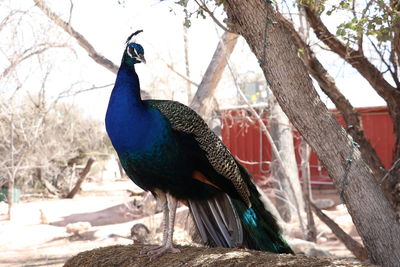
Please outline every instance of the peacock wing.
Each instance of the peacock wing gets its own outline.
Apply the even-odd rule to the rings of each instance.
[[[161,100],[147,100],[146,102],[149,107],[155,108],[161,112],[167,119],[174,130],[180,132],[193,136],[200,148],[204,151],[209,162],[215,171],[231,181],[238,193],[246,204],[250,207],[249,191],[238,164],[226,146],[222,142],[216,134],[211,131],[205,122],[197,113],[187,106],[175,101]]]

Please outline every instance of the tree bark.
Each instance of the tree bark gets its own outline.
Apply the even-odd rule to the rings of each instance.
[[[208,122],[215,107],[214,95],[227,63],[227,59],[229,58],[232,53],[237,42],[238,34],[233,33],[229,32],[225,32],[222,37],[216,49],[209,65],[198,88],[194,97],[190,105],[190,107],[200,114],[205,121]]]
[[[292,216],[291,207],[296,207],[295,203],[297,200],[300,212],[304,212],[304,203],[302,195],[302,192],[299,180],[298,171],[293,142],[293,132],[289,120],[280,107],[273,95],[271,95],[269,102],[270,109],[269,124],[271,136],[277,148],[282,159],[285,163],[286,172],[288,179],[285,179],[281,172],[279,164],[272,160],[271,167],[273,176],[277,179],[279,184],[277,186],[278,192],[276,193],[282,197],[276,199],[277,207],[282,217],[286,222],[290,221]],[[290,188],[289,179],[290,179],[293,186],[293,192]]]
[[[400,262],[400,226],[396,221],[395,215],[389,203],[384,196],[366,163],[362,160],[359,149],[354,145],[343,128],[339,124],[320,99],[301,60],[297,55],[297,50],[292,40],[290,32],[282,23],[270,24],[269,21],[277,21],[276,12],[267,1],[259,0],[248,1],[234,0],[225,0],[221,2],[225,7],[230,25],[245,38],[254,53],[261,63],[261,67],[270,86],[281,107],[294,125],[314,150],[332,178],[335,185],[342,194],[348,209],[368,251],[369,257],[372,262],[386,266],[394,266]]]

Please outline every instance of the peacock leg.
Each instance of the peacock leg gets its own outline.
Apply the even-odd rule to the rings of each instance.
[[[168,227],[169,217],[169,212],[166,194],[163,192],[159,190],[155,191],[158,200],[161,205],[163,212],[163,219],[162,223],[163,231],[163,238],[162,245],[160,246],[147,246],[143,248],[140,252],[140,254],[147,254],[154,250],[156,250],[162,247],[166,244],[168,236],[168,230],[167,232]]]
[[[174,247],[173,240],[173,236],[175,219],[177,204],[177,200],[171,195],[167,193],[166,198],[167,198],[168,216],[168,220],[166,230],[167,228],[165,242],[163,242],[163,245],[155,249],[148,251],[148,254],[155,254],[151,257],[153,258],[161,256],[167,253],[177,253],[181,251],[179,249]]]

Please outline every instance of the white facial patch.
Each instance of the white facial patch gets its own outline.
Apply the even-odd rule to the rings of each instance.
[[[135,52],[137,55],[137,53],[134,47],[132,47],[128,46],[127,48],[127,52],[130,57],[132,58],[136,58],[136,56],[132,55],[129,50],[130,50],[131,47]]]

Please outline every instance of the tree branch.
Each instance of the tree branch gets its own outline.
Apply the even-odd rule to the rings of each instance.
[[[317,37],[334,52],[344,59],[351,65],[366,79],[382,98],[384,98],[387,102],[391,102],[393,94],[396,93],[396,89],[384,79],[383,75],[362,53],[344,45],[344,44],[329,31],[315,11],[305,0],[303,4],[307,19],[310,25],[313,29]]]
[[[175,70],[175,68],[171,65],[173,64],[170,64],[166,63],[167,66],[170,70],[183,79],[196,87],[197,87],[200,85],[196,83],[191,80],[186,76]]]
[[[10,65],[4,70],[0,76],[0,78],[4,78],[5,77],[17,67],[17,65],[29,58],[33,56],[41,54],[51,48],[55,48],[66,47],[66,45],[64,44],[51,44],[47,45],[40,44],[38,49],[31,52],[28,52],[33,48],[30,48],[24,51],[21,56],[16,56],[16,59],[13,61],[11,61]]]
[[[63,20],[56,14],[41,0],[34,0],[34,2],[39,9],[51,20],[57,25],[74,38],[78,42],[81,47],[87,51],[89,55],[93,60],[113,73],[117,73],[119,67],[110,60],[106,58],[96,51],[93,46],[89,43],[85,37],[78,32],[69,24]]]
[[[59,98],[63,98],[68,97],[75,96],[79,94],[94,90],[96,90],[106,88],[114,85],[114,83],[110,83],[110,84],[103,85],[101,86],[97,86],[93,85],[93,86],[88,88],[82,89],[81,90],[69,93],[68,92],[69,90],[66,92],[61,93],[59,96]]]
[[[225,32],[221,38],[211,60],[211,61],[196,92],[190,105],[190,107],[200,114],[207,122],[211,115],[212,111],[214,107],[213,102],[213,97],[218,84],[221,78],[228,61],[228,59],[232,53],[236,45],[237,41],[239,35],[234,33],[229,32]]]
[[[360,260],[363,261],[368,259],[368,256],[366,251],[364,247],[355,240],[352,237],[342,230],[342,228],[320,210],[315,204],[311,202],[310,204],[314,211],[321,221],[323,221],[332,231],[346,247],[348,249]]]

